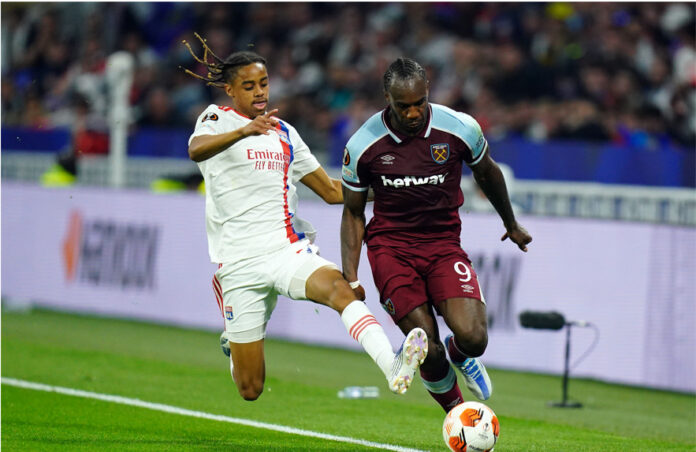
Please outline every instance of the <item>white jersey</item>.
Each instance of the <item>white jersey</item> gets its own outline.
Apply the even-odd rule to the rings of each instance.
[[[304,233],[293,226],[293,218],[297,201],[293,182],[318,169],[320,165],[294,128],[284,121],[279,120],[278,128],[267,135],[257,135],[243,138],[225,150],[198,164],[205,181],[206,193],[206,227],[211,261],[217,263],[233,262],[242,258],[258,256],[279,249],[304,237]],[[210,105],[199,117],[189,143],[195,136],[220,134],[239,129],[252,120],[229,107]]]

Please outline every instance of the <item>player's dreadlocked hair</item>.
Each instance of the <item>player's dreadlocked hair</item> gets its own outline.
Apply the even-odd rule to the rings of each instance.
[[[239,68],[254,63],[260,63],[266,66],[266,60],[256,53],[249,51],[241,51],[233,53],[224,60],[220,59],[208,46],[203,38],[195,32],[194,35],[201,41],[204,51],[202,59],[196,56],[188,42],[182,41],[196,61],[205,65],[208,69],[207,77],[201,76],[187,69],[183,68],[187,74],[204,81],[209,85],[220,88],[224,88],[226,84],[232,81],[236,75]],[[213,57],[214,61],[208,61],[208,54]]]
[[[383,84],[385,92],[388,92],[394,78],[403,79],[418,77],[426,81],[426,73],[424,68],[417,62],[411,59],[401,57],[394,61],[388,68],[384,74],[383,79]]]

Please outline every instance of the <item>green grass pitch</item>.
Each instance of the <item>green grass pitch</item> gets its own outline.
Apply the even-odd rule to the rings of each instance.
[[[132,398],[204,412],[421,450],[446,450],[440,434],[444,413],[417,382],[404,397],[389,393],[382,375],[366,354],[271,340],[266,346],[267,378],[264,394],[256,402],[246,402],[239,397],[229,375],[228,362],[219,350],[217,333],[142,323],[65,314],[40,310],[27,313],[2,312],[2,377]],[[560,397],[560,377],[529,374],[489,369],[496,391],[488,404],[500,418],[501,434],[495,452],[662,451],[696,451],[696,396],[621,386],[583,380],[571,380],[570,395],[585,405],[580,409],[547,408],[546,402]],[[2,385],[2,451],[315,451],[361,451],[375,448],[156,411],[102,401]],[[350,385],[378,385],[382,394],[376,399],[346,400],[337,398],[337,390]]]

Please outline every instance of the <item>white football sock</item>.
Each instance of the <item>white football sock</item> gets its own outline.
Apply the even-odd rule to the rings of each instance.
[[[341,315],[341,318],[350,335],[357,340],[374,361],[380,368],[388,379],[391,374],[391,370],[395,355],[391,345],[382,327],[377,321],[365,303],[356,299],[344,309]]]

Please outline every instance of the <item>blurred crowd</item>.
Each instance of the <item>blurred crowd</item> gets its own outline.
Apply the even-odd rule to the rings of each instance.
[[[203,35],[214,52],[223,58],[235,50],[251,49],[268,59],[272,107],[280,109],[279,116],[291,122],[315,151],[337,160],[347,139],[365,119],[385,105],[381,78],[388,64],[401,55],[414,58],[426,67],[431,83],[431,100],[474,115],[491,141],[516,136],[537,141],[569,139],[622,144],[646,148],[676,145],[693,150],[696,146],[696,29],[693,3],[271,3],[139,3],[2,3],[2,125],[41,128],[66,127],[87,133],[84,146],[92,146],[95,152],[106,152],[108,91],[105,80],[107,56],[122,49],[133,54],[137,66],[130,96],[133,129],[149,127],[192,129],[196,117],[210,102],[226,104],[224,93],[184,73],[181,66],[205,75],[205,69],[193,59],[181,41],[186,40],[198,51],[202,48],[192,33]]]

